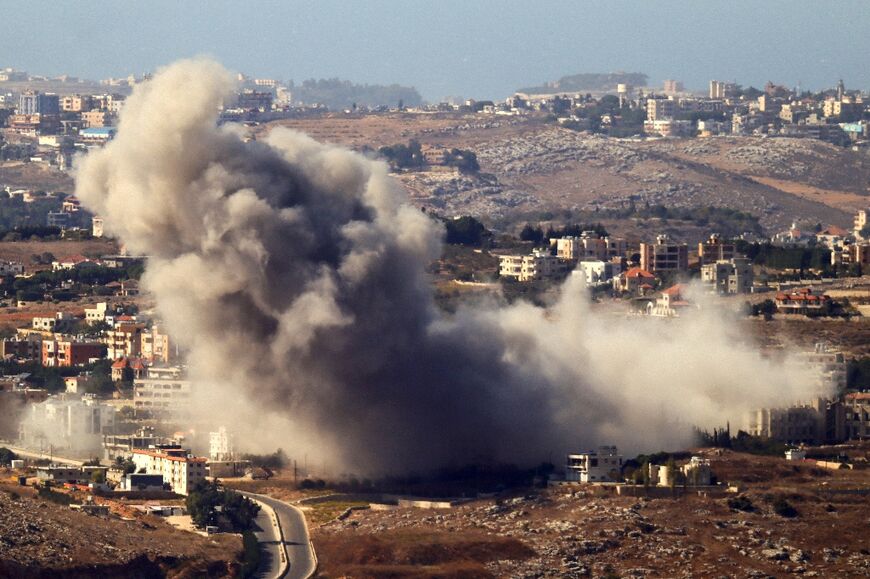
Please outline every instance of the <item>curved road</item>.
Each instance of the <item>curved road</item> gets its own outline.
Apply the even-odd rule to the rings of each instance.
[[[277,537],[276,531],[271,523],[271,516],[263,509],[257,519],[261,531],[256,533],[258,540],[265,545],[267,554],[266,565],[260,572],[260,577],[285,577],[291,579],[308,579],[313,576],[317,565],[304,516],[301,510],[285,502],[260,494],[238,491],[242,494],[267,505],[276,513],[280,523],[283,542]],[[289,568],[285,574],[281,576],[281,567],[280,550],[283,546],[289,560]]]

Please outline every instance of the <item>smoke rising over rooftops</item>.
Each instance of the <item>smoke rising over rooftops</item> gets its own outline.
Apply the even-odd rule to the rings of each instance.
[[[449,315],[436,309],[424,267],[440,254],[441,226],[410,205],[384,164],[284,129],[276,129],[263,141],[246,143],[232,126],[216,126],[217,107],[234,88],[230,74],[214,61],[190,60],[173,64],[136,89],[122,110],[117,138],[81,161],[75,193],[131,251],[151,256],[142,283],[156,297],[158,312],[189,355],[191,374],[203,394],[197,405],[213,424],[226,424],[242,433],[241,445],[258,441],[350,471],[369,473],[401,472],[485,459],[521,463],[538,462],[569,449],[611,442],[639,452],[688,442],[693,424],[715,427],[757,406],[806,398],[815,393],[815,382],[794,364],[778,365],[762,359],[753,345],[743,345],[735,324],[708,309],[667,324],[593,311],[582,287],[570,280],[549,311],[529,304],[474,306]]]

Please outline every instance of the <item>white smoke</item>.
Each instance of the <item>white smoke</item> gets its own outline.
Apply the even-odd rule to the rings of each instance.
[[[688,443],[694,425],[710,427],[736,421],[751,408],[807,398],[816,394],[814,380],[796,365],[766,362],[753,344],[745,344],[734,322],[709,308],[663,324],[591,308],[586,292],[574,281],[567,282],[557,303],[547,310],[526,303],[467,307],[450,316],[436,309],[424,267],[440,254],[441,226],[408,204],[384,164],[284,129],[274,129],[264,142],[245,142],[233,127],[215,125],[219,105],[234,89],[230,74],[213,61],[193,60],[173,64],[136,89],[123,110],[116,139],[83,160],[77,175],[77,195],[131,251],[150,255],[142,285],[156,297],[158,312],[189,355],[192,376],[203,393],[198,403],[204,417],[245,433],[245,444],[272,444],[348,471],[379,473],[461,464],[482,459],[528,464],[577,448],[615,442],[630,452]]]

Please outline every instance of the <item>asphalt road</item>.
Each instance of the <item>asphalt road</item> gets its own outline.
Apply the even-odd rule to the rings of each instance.
[[[279,520],[283,537],[283,546],[286,550],[290,565],[285,577],[289,579],[307,579],[313,575],[316,568],[316,562],[304,516],[301,510],[289,504],[267,496],[252,493],[242,492],[242,494],[266,504],[274,510]],[[259,540],[263,543],[269,556],[267,565],[261,568],[261,577],[280,577],[280,550],[282,546],[274,535],[267,534],[266,526],[272,527],[268,514],[262,509],[258,519],[258,524],[262,529],[262,540],[260,533],[256,533]]]
[[[282,576],[283,567],[281,561],[281,551],[284,547],[279,536],[278,531],[272,523],[272,517],[270,512],[261,508],[256,520],[257,529],[254,533],[261,546],[261,564],[255,577],[259,579],[274,579]]]

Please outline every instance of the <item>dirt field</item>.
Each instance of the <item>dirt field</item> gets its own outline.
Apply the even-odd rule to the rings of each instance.
[[[33,256],[51,252],[58,259],[73,255],[82,255],[86,257],[94,258],[104,255],[110,255],[119,253],[117,243],[108,239],[94,239],[85,241],[32,241],[0,242],[0,260],[20,262],[25,266],[25,272],[30,272],[35,270],[50,269],[52,264],[34,263]]]
[[[62,191],[70,193],[75,189],[72,177],[67,173],[62,172],[57,169],[41,163],[27,163],[16,161],[0,162],[0,188],[6,185],[16,188],[22,188],[49,191]]]

